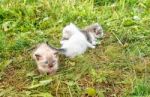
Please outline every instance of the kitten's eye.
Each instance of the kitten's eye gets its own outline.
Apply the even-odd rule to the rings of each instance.
[[[57,61],[52,61],[52,64],[55,64],[56,62]]]
[[[48,61],[43,62],[46,64],[48,64]]]
[[[95,28],[93,28],[93,29],[95,33],[97,29]]]

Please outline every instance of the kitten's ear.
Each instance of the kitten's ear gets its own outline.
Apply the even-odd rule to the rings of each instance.
[[[42,56],[38,54],[35,54],[35,56],[37,60],[41,60],[42,58]]]

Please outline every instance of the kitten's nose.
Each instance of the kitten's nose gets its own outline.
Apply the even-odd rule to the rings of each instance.
[[[53,64],[50,64],[48,65],[50,69],[51,68],[53,67]]]

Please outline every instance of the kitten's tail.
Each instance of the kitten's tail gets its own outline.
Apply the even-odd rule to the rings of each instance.
[[[63,54],[66,52],[66,49],[62,48],[58,49],[57,50],[57,51]]]
[[[46,44],[51,48],[57,52],[59,52],[63,54],[66,52],[66,49],[62,48],[58,48],[51,46],[48,42],[47,40],[46,43]]]

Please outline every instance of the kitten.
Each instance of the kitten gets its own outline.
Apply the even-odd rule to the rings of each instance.
[[[80,30],[86,37],[86,38],[88,41],[89,42],[94,46],[99,43],[95,42],[97,41],[97,39],[102,37],[103,35],[103,30],[101,26],[97,23],[93,23],[95,24],[92,24]],[[73,32],[69,31],[65,31],[63,28],[63,33],[62,37],[61,44],[65,41],[67,40],[72,36]]]
[[[103,37],[103,30],[101,26],[102,25],[97,24],[99,23],[95,23],[93,24],[92,24],[82,29],[81,30],[87,38],[88,41],[94,45],[97,45],[99,43],[95,41],[98,41],[96,40]]]
[[[63,40],[61,41],[62,47],[60,48],[66,50],[63,52],[67,57],[74,58],[76,56],[84,53],[88,47],[93,48],[95,48],[95,46],[94,46],[90,43],[88,42],[84,34],[79,30],[77,26],[72,23],[70,23],[70,24],[66,26],[63,30],[63,38],[67,39],[66,38],[69,40]]]
[[[55,73],[57,71],[58,67],[58,57],[56,55],[57,51],[49,46],[47,43],[41,43],[36,49],[33,53],[33,59],[36,61],[38,70],[41,74],[46,73],[50,74],[51,73]]]

